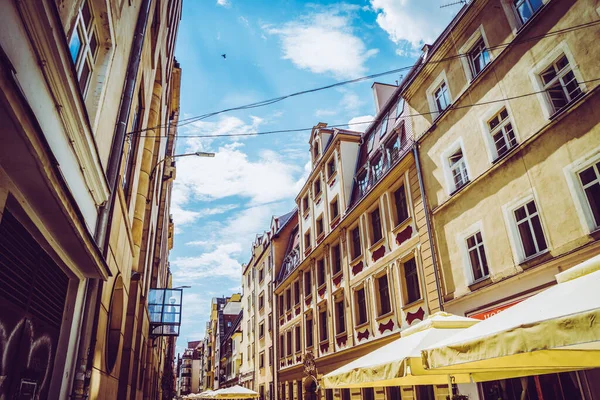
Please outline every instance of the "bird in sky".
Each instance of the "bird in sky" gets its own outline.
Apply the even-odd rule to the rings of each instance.
[[[222,54],[221,57],[224,57],[222,58],[226,59],[226,54]]]

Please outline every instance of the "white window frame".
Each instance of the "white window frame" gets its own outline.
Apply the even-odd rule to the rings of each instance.
[[[470,60],[469,54],[475,45],[482,39],[487,50],[489,55],[490,60],[482,70],[477,76],[482,73],[484,69],[486,69],[488,65],[492,63],[494,59],[493,55],[490,49],[489,43],[482,25],[480,25],[459,50],[459,54],[461,55],[460,59],[468,81],[471,82],[477,77],[473,75],[473,72]]]
[[[547,228],[538,197],[534,190],[529,190],[520,197],[504,205],[502,208],[509,238],[515,259],[519,263],[531,258],[535,258],[541,254],[548,252],[552,250],[552,244],[548,234],[549,232]],[[535,254],[531,256],[526,256],[518,229],[514,214],[515,210],[523,206],[533,200],[535,204],[542,228],[542,232],[547,245],[547,249]]]
[[[572,163],[564,167],[563,170],[567,183],[568,188],[573,198],[574,205],[582,227],[585,233],[588,234],[599,229],[600,227],[596,226],[592,212],[579,177],[579,172],[600,161],[600,147],[597,147]]]
[[[513,0],[501,0],[501,4],[510,26],[513,33],[516,35],[519,30],[524,24],[523,24],[519,15],[517,11],[513,5]],[[543,4],[542,8],[546,6],[551,0],[542,0]]]
[[[488,122],[505,107],[507,111],[509,119],[512,125],[513,132],[515,136],[516,144],[513,148],[518,146],[522,141],[514,118],[514,114],[508,101],[504,101],[493,105],[482,114],[479,119],[481,130],[490,164],[494,162],[499,158],[493,137],[489,128]]]
[[[587,87],[579,68],[568,45],[565,41],[562,41],[542,59],[529,70],[530,81],[531,80],[539,101],[542,106],[542,111],[546,119],[549,119],[556,112],[553,105],[544,89],[545,85],[541,79],[540,74],[545,70],[559,58],[561,54],[565,55],[574,74],[580,86],[582,92],[587,92]]]
[[[489,274],[487,278],[492,277],[492,271],[489,254],[489,249],[485,249],[486,236],[482,221],[479,220],[460,233],[456,237],[457,245],[461,255],[463,268],[465,276],[465,282],[467,286],[471,285],[477,281],[474,278],[469,255],[467,243],[467,239],[476,233],[481,231],[482,240],[484,245],[484,249],[488,263],[488,270]],[[480,279],[486,279],[486,277]]]
[[[449,145],[446,150],[442,152],[440,161],[444,172],[446,191],[448,196],[451,196],[457,189],[454,183],[454,181],[451,168],[448,160],[450,156],[460,149],[462,151],[463,157],[468,179],[468,181],[472,181],[474,177],[471,172],[467,159],[464,146],[462,137],[460,137]]]
[[[428,88],[426,92],[431,113],[432,113],[432,120],[435,120],[442,112],[439,111],[435,99],[435,93],[442,83],[445,83],[448,91],[449,103],[448,107],[444,111],[451,107],[453,103],[453,98],[448,81],[445,70],[442,70],[438,76]]]
[[[75,19],[75,23],[69,37],[69,48],[75,34],[78,35],[80,42],[80,48],[76,59],[73,63],[76,71],[77,85],[79,89],[79,81],[85,64],[88,64],[89,72],[86,83],[81,91],[82,97],[86,98],[94,73],[96,59],[100,51],[101,43],[99,33],[97,27],[97,20],[91,0],[84,0],[76,14]],[[90,13],[90,18],[89,29],[86,28],[82,13],[83,8],[87,3]],[[92,54],[90,46],[91,40],[94,35],[96,39],[96,45],[95,54]]]

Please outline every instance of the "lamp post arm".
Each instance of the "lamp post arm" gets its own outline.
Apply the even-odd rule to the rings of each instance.
[[[168,156],[157,162],[152,169],[150,174],[149,176],[149,180],[152,181],[154,173],[159,165],[167,161],[168,160],[170,160],[181,157],[195,156],[202,157],[214,157],[216,153],[202,152],[192,152],[194,153],[175,154],[177,155]]]

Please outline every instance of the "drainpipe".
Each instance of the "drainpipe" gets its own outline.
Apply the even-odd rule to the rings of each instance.
[[[117,188],[121,163],[126,137],[126,133],[138,73],[149,15],[151,0],[142,0],[137,20],[131,47],[123,90],[120,101],[119,111],[106,172],[110,193],[108,201],[101,207],[95,231],[95,239],[98,246],[102,251],[105,259],[108,259],[109,249],[109,242],[108,237],[112,223],[112,215],[117,194]],[[97,335],[98,323],[103,285],[103,281],[96,279],[90,279],[87,284],[82,333],[78,349],[78,364],[72,388],[72,399],[87,399]]]
[[[443,305],[444,299],[440,287],[440,278],[439,278],[437,261],[431,225],[431,218],[429,213],[428,202],[423,182],[417,142],[413,143],[413,153],[414,155],[417,173],[423,204],[429,240],[432,253],[432,260],[437,291],[439,297],[440,311],[444,311]]]

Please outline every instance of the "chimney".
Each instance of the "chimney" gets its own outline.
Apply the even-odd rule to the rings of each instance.
[[[429,44],[425,44],[422,48],[422,53],[423,60],[426,60],[428,56],[428,53],[431,48],[431,45]]]

